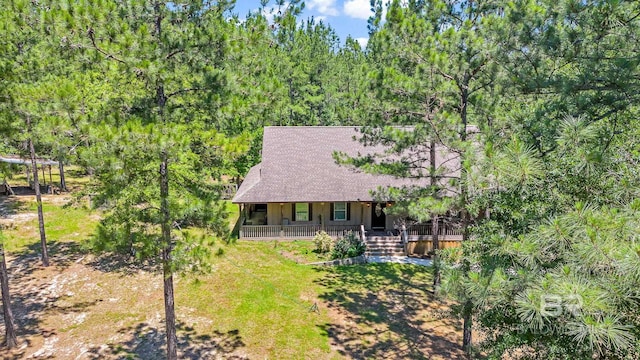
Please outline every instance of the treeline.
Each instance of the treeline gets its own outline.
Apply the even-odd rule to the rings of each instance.
[[[353,38],[342,42],[328,25],[301,17],[303,5],[300,1],[260,1],[255,12],[243,18],[234,13],[232,1],[40,1],[6,0],[0,2],[0,153],[23,154],[45,157],[82,166],[92,177],[87,192],[95,195],[95,205],[106,208],[95,246],[98,250],[130,252],[141,259],[158,257],[164,266],[169,358],[176,358],[172,274],[183,270],[206,270],[210,237],[192,237],[178,230],[193,224],[219,234],[225,232],[225,212],[213,182],[223,178],[240,179],[259,159],[262,127],[269,125],[361,125],[366,141],[385,143],[399,154],[413,153],[414,159],[399,157],[373,164],[358,159],[345,161],[402,177],[426,177],[432,179],[430,188],[391,189],[385,196],[396,200],[394,210],[414,219],[450,221],[463,228],[465,243],[460,251],[436,252],[434,288],[458,300],[464,324],[464,346],[470,353],[473,325],[483,332],[481,351],[492,358],[519,353],[535,358],[637,358],[640,275],[639,216],[640,128],[636,119],[640,88],[640,4],[630,1],[529,0],[513,2],[493,0],[477,1],[416,0],[387,2],[373,0],[369,44],[363,49]],[[432,161],[437,147],[460,155],[460,169],[449,169]],[[416,168],[415,155],[431,166]],[[412,125],[414,130],[405,133],[398,125]]]

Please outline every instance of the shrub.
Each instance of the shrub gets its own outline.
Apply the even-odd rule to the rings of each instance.
[[[363,254],[366,250],[366,246],[361,240],[358,234],[350,231],[343,237],[338,238],[335,242],[332,253],[332,258],[335,259],[349,258],[358,256]]]
[[[313,240],[315,244],[316,248],[316,252],[323,254],[331,252],[333,245],[333,239],[324,231],[318,231],[314,237]]]

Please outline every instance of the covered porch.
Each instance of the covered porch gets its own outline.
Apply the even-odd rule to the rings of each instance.
[[[413,224],[406,227],[406,237],[402,237],[402,228],[397,225],[398,220],[395,216],[385,214],[384,208],[393,206],[393,203],[375,202],[321,202],[319,203],[278,203],[256,204],[240,204],[240,214],[239,239],[250,240],[301,239],[312,239],[318,231],[324,231],[334,238],[341,236],[351,231],[356,233],[367,242],[378,240],[382,237],[390,241],[402,243],[406,254],[420,256],[426,256],[433,251],[432,223]],[[462,234],[461,230],[451,225],[441,222],[438,227],[438,241],[441,249],[460,246],[462,239]]]
[[[343,202],[311,202],[248,204],[240,204],[240,216],[239,239],[270,239],[287,238],[298,239],[313,238],[318,231],[325,231],[330,235],[335,237],[340,236],[349,231],[359,232],[363,230],[368,233],[375,231],[382,234],[399,235],[399,231],[395,226],[396,218],[385,213],[384,208],[392,206],[392,203],[378,202]]]

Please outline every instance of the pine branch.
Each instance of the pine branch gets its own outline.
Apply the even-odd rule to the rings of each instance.
[[[123,60],[119,58],[114,55],[107,52],[99,47],[96,42],[95,37],[95,33],[92,27],[88,29],[87,34],[89,37],[95,50],[104,55],[108,59],[112,59],[116,61],[126,65],[127,63]]]

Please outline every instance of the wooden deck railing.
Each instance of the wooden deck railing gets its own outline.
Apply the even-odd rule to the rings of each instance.
[[[412,225],[407,229],[408,235],[432,235],[432,224],[415,224],[417,225]],[[440,224],[438,231],[439,235],[452,236],[462,236],[462,230],[458,228],[453,227]]]

